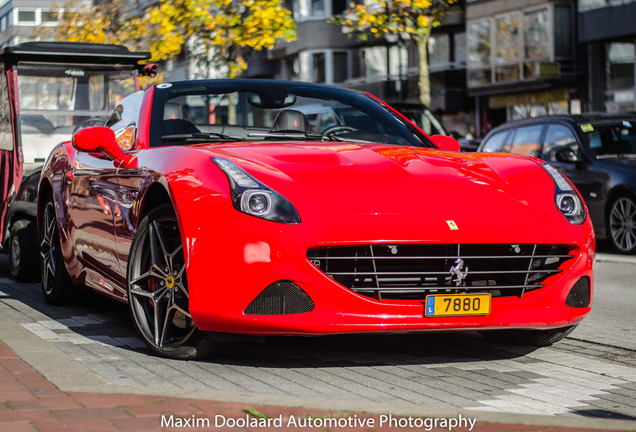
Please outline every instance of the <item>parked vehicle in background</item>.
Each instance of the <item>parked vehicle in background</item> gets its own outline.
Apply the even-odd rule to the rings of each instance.
[[[557,168],[567,176],[579,190],[589,210],[597,238],[609,240],[614,249],[622,253],[636,253],[636,115],[587,114],[583,115],[564,115],[546,116],[510,122],[493,129],[484,139],[478,150],[484,152],[506,152],[522,154],[541,158]]]
[[[28,280],[38,278],[39,249],[37,240],[36,217],[37,190],[41,167],[54,147],[61,142],[70,140],[73,132],[84,127],[104,123],[120,98],[134,90],[142,67],[138,62],[149,59],[149,53],[134,53],[122,46],[103,44],[57,42],[28,42],[14,46],[6,47],[0,51],[0,160],[2,168],[0,191],[2,203],[0,222],[0,250],[9,255],[9,269],[15,280]]]

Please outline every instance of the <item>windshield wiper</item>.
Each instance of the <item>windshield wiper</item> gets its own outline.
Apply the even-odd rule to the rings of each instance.
[[[313,140],[326,141],[349,142],[368,143],[372,141],[350,138],[332,134],[324,135],[326,134],[299,132],[293,131],[291,132],[269,132],[249,133],[247,138],[270,138],[293,139],[298,139]]]
[[[165,135],[160,138],[163,141],[174,141],[194,139],[200,140],[201,139],[207,140],[212,139],[216,139],[224,141],[241,141],[244,139],[240,137],[235,137],[219,133],[211,132],[194,132],[196,133],[184,134],[179,134]]]
[[[268,132],[248,133],[248,138],[254,137],[255,138],[273,138],[296,139],[323,140],[329,138],[321,134],[313,133],[302,132],[292,131],[276,131],[274,132]]]

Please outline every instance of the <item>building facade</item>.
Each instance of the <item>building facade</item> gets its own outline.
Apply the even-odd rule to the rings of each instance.
[[[583,111],[585,92],[581,90],[583,84],[585,57],[579,48],[576,38],[576,2],[564,0],[468,0],[466,6],[467,62],[467,78],[466,83],[469,95],[475,98],[478,121],[478,135],[483,136],[493,127],[506,121],[545,114],[576,113]]]
[[[608,112],[636,112],[636,28],[632,21],[636,14],[636,0],[466,0],[461,3],[461,10],[450,14],[442,26],[434,28],[428,46],[431,93],[430,109],[442,120],[448,130],[461,135],[484,136],[490,128],[509,120],[549,113]],[[249,59],[245,77],[300,80],[345,86],[368,91],[397,106],[416,106],[419,102],[417,81],[419,68],[415,46],[407,37],[381,37],[362,42],[345,34],[340,27],[327,23],[327,19],[346,11],[348,0],[286,0],[286,6],[292,11],[297,24],[297,41],[283,44],[268,52],[260,52]],[[57,24],[60,3],[52,0],[8,0],[0,5],[0,44],[11,45],[33,39],[34,29]],[[161,65],[169,80],[206,77],[199,71],[190,70],[187,49],[182,54]],[[152,6],[157,0],[140,0],[140,7]]]
[[[636,55],[636,26],[634,22],[636,15],[636,1],[630,0],[579,0],[579,15],[578,39],[584,46],[589,59],[586,72],[588,79],[585,84],[588,95],[585,108],[591,111],[614,112],[636,112],[636,76],[635,71]]]

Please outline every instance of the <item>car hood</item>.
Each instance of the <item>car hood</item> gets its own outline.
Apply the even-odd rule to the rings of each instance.
[[[232,160],[259,180],[289,199],[300,212],[321,215],[336,213],[340,215],[428,213],[451,214],[461,211],[478,212],[504,211],[512,215],[519,213],[545,215],[556,211],[554,204],[554,184],[546,172],[533,160],[515,155],[498,155],[446,152],[434,149],[353,143],[236,143],[238,144],[208,147],[211,153]]]

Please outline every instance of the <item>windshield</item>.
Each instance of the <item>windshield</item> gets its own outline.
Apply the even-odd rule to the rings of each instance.
[[[589,150],[597,159],[612,158],[616,157],[620,155],[633,157],[636,153],[636,123],[631,122],[635,119],[630,119],[619,122],[609,123],[586,123],[579,125],[586,139]]]
[[[20,63],[18,67],[18,77],[19,109],[18,120],[20,136],[26,171],[43,164],[54,146],[70,139],[74,130],[89,126],[102,125],[118,101],[125,95],[134,91],[133,67],[38,64]]]
[[[448,135],[444,127],[429,109],[425,107],[421,107],[420,109],[406,108],[401,108],[398,106],[398,110],[410,120],[423,130],[429,135]]]
[[[426,137],[410,124],[387,110],[383,105],[362,93],[333,87],[296,82],[285,82],[258,80],[220,80],[161,84],[155,87],[152,112],[151,145],[176,145],[196,141],[233,140],[237,141],[288,140],[320,140],[381,143],[433,147]]]

